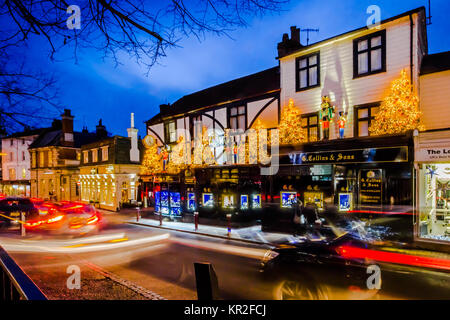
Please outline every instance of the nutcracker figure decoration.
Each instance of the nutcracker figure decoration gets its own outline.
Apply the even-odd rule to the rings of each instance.
[[[319,118],[322,125],[323,133],[322,139],[324,140],[328,140],[329,138],[329,132],[330,124],[333,120],[334,115],[334,111],[335,107],[330,104],[330,98],[327,96],[323,96],[322,99],[321,109],[319,113]]]
[[[168,160],[168,158],[169,154],[165,148],[163,148],[161,152],[161,156],[163,161],[163,169],[164,173],[166,171],[166,167]]]
[[[340,111],[339,114],[339,118],[337,122],[339,129],[339,138],[342,139],[344,138],[344,133],[347,120],[347,112]]]

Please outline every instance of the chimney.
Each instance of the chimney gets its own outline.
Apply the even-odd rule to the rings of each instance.
[[[170,103],[168,104],[162,104],[158,107],[160,108],[160,113],[163,113],[167,112],[170,107]]]
[[[130,138],[131,138],[130,159],[131,162],[139,162],[140,160],[140,155],[138,147],[138,129],[134,128],[134,113],[131,113],[131,127],[127,129],[129,139]]]
[[[291,32],[291,40],[297,42],[295,43],[300,43],[300,29],[295,26],[291,26],[290,28]]]
[[[282,41],[277,45],[278,54],[278,58],[280,58],[303,47],[300,42],[300,29],[295,26],[291,26],[290,29],[291,33],[291,37],[289,40],[288,34],[284,33],[282,37]]]
[[[97,137],[102,138],[108,137],[107,136],[107,131],[105,126],[103,125],[102,124],[102,119],[99,119],[99,123],[96,127],[96,133]]]
[[[70,109],[64,109],[64,113],[61,115],[62,119],[62,130],[61,143],[63,146],[74,147],[73,123],[74,116],[72,116],[71,113]]]

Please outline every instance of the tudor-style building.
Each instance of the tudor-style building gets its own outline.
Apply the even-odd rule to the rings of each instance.
[[[238,134],[230,136],[232,147],[231,153],[236,154],[229,160],[223,142],[226,129],[233,129],[237,132],[243,132],[259,124],[269,129],[278,127],[280,113],[279,92],[279,67],[274,67],[269,69],[206,89],[183,97],[171,105],[162,105],[158,114],[146,122],[148,135],[153,136],[155,142],[160,146],[173,147],[181,135],[191,147],[202,133],[202,127],[208,128],[214,135],[209,137],[215,165],[193,165],[177,174],[164,173],[141,177],[144,187],[144,196],[149,197],[150,203],[155,203],[155,209],[165,214],[178,215],[182,212],[190,212],[197,210],[209,212],[215,209],[220,212],[240,207],[240,201],[237,197],[237,193],[247,193],[248,206],[261,207],[261,181],[258,167],[254,165],[233,165],[238,163],[236,147],[243,135]],[[250,197],[252,193],[255,197],[252,203]],[[192,154],[192,163],[196,157]]]
[[[160,113],[147,122],[147,134],[153,136],[160,146],[173,146],[180,136],[176,129],[186,128],[196,137],[192,130],[195,119],[207,127],[218,126],[223,130],[236,128],[249,129],[260,119],[273,121],[266,128],[276,128],[282,111],[291,101],[302,113],[301,125],[308,141],[294,145],[281,145],[278,154],[280,164],[274,175],[260,175],[260,165],[234,164],[226,161],[194,166],[178,175],[161,174],[143,178],[154,183],[147,184],[146,194],[156,196],[156,210],[169,214],[173,203],[179,211],[197,210],[201,213],[242,213],[252,211],[254,197],[255,207],[272,208],[264,215],[263,226],[273,228],[279,225],[281,230],[292,224],[292,203],[299,198],[305,205],[312,203],[321,208],[334,204],[342,214],[347,213],[375,217],[383,215],[401,221],[396,225],[407,232],[401,236],[412,237],[413,231],[412,216],[415,204],[414,132],[399,135],[371,136],[369,128],[393,80],[399,78],[402,70],[406,71],[416,95],[423,99],[424,75],[419,78],[422,63],[428,52],[426,29],[425,8],[421,7],[382,21],[378,26],[367,26],[306,46],[300,43],[300,29],[291,26],[291,35],[284,34],[278,48],[279,67],[226,83],[183,97],[172,105],[161,106]],[[335,108],[335,117],[325,133],[326,118],[322,119],[321,104],[325,95]],[[279,70],[272,82],[260,76],[272,71]],[[339,111],[346,115],[347,121],[340,129],[338,125]],[[253,98],[248,97],[248,81],[253,89]],[[217,142],[211,145],[215,153]],[[422,105],[426,114],[429,108]]]

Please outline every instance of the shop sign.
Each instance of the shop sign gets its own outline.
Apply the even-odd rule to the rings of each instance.
[[[290,163],[295,165],[306,164],[335,163],[356,163],[379,162],[403,162],[408,161],[408,146],[403,146],[401,147],[377,148],[356,149],[352,150],[335,151],[298,153],[290,153],[289,156]]]
[[[416,161],[450,161],[450,148],[448,147],[426,147],[428,148],[423,148],[419,149],[416,153]]]
[[[360,187],[359,191],[360,191],[359,197],[361,205],[378,206],[382,204],[382,173],[380,169],[375,170],[360,170]]]

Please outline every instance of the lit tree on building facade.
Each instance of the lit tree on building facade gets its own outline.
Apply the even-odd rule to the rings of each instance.
[[[379,111],[376,115],[369,129],[370,135],[396,134],[400,134],[415,129],[424,130],[424,126],[421,123],[421,113],[418,108],[419,100],[415,93],[405,70],[401,70],[401,77],[393,81],[388,94],[381,104]]]

